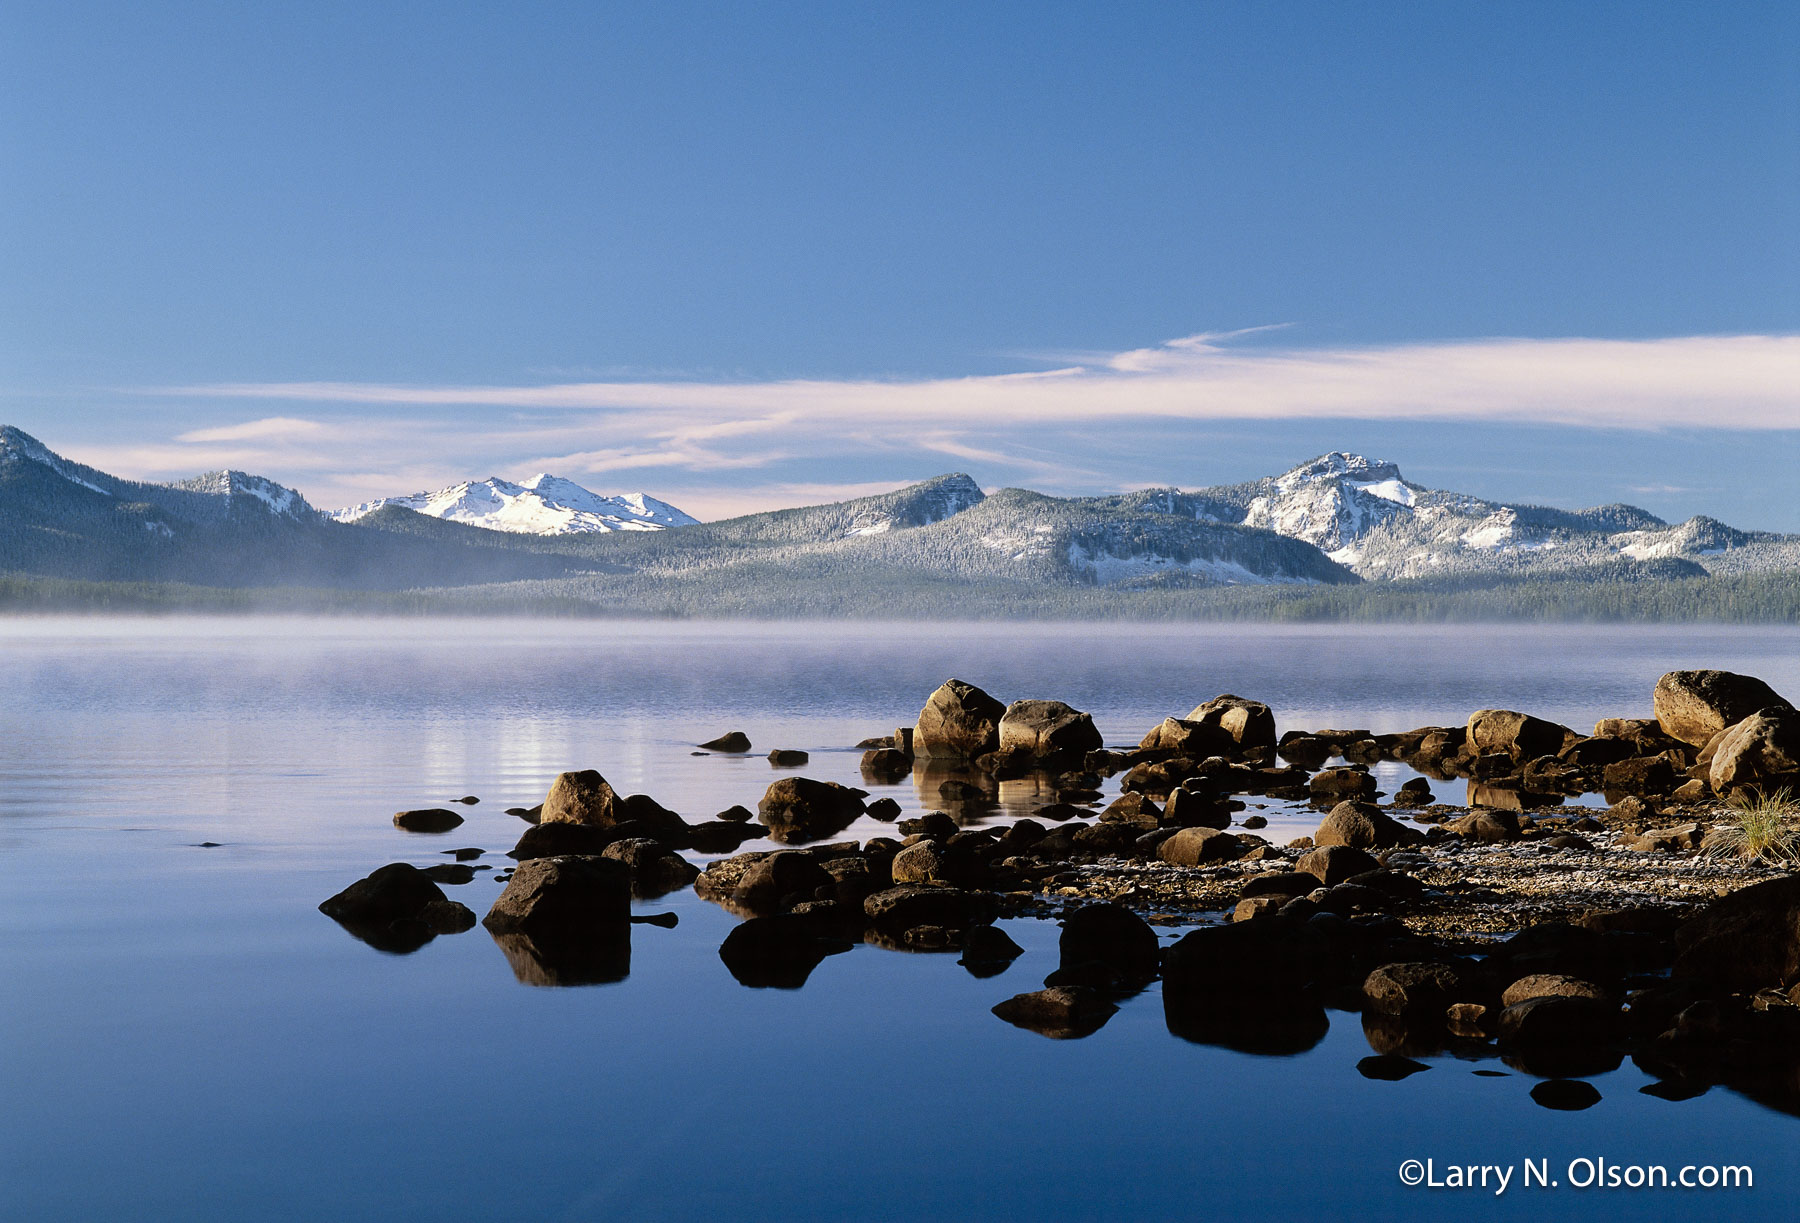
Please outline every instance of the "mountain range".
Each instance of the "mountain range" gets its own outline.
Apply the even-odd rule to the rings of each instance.
[[[1331,588],[1458,579],[1644,581],[1800,571],[1800,537],[1734,529],[1704,517],[1673,525],[1626,504],[1573,511],[1492,501],[1408,482],[1393,464],[1343,452],[1328,453],[1276,476],[1199,490],[1147,489],[1106,496],[1059,498],[1015,488],[986,493],[964,473],[941,476],[888,494],[704,523],[643,493],[607,498],[549,474],[518,484],[494,478],[335,511],[317,511],[299,492],[259,476],[226,470],[167,485],[127,481],[66,459],[17,429],[0,426],[0,573],[31,579],[180,584],[199,587],[432,592],[476,606],[598,608],[709,614],[897,609],[954,601],[973,591],[1002,611],[1010,600],[1090,607],[1137,592],[1160,592],[1164,602],[1223,587]]]

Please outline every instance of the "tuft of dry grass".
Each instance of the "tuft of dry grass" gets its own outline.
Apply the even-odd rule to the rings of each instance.
[[[1789,789],[1783,788],[1770,793],[1756,791],[1734,797],[1725,813],[1727,820],[1707,834],[1702,848],[1710,854],[1723,857],[1733,856],[1790,868],[1800,867],[1800,806]]]

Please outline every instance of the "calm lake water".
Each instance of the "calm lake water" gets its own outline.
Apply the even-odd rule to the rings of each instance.
[[[637,907],[680,915],[676,930],[635,926],[629,978],[612,986],[526,988],[480,927],[400,957],[373,951],[315,911],[319,901],[389,860],[428,865],[454,846],[506,851],[525,827],[503,809],[538,802],[558,770],[597,767],[623,792],[646,792],[693,820],[759,797],[774,773],[760,752],[782,746],[814,753],[804,775],[859,784],[855,741],[912,722],[926,694],[953,674],[1006,699],[1053,696],[1090,711],[1111,744],[1227,690],[1269,702],[1284,728],[1453,724],[1485,705],[1518,707],[1580,727],[1606,715],[1643,715],[1662,671],[1705,665],[1749,672],[1800,695],[1800,633],[1792,630],[759,625],[73,619],[0,621],[0,1219],[31,1220],[910,1219],[1791,1218],[1800,1203],[1800,1123],[1722,1089],[1679,1103],[1639,1093],[1652,1080],[1629,1064],[1592,1080],[1603,1100],[1580,1114],[1538,1108],[1529,1076],[1442,1055],[1402,1083],[1363,1079],[1355,1064],[1370,1051],[1356,1015],[1337,1014],[1319,1045],[1294,1057],[1256,1057],[1172,1037],[1154,986],[1088,1039],[1055,1042],[1000,1022],[988,1010],[1057,967],[1055,925],[1005,922],[1026,953],[1000,976],[976,980],[949,955],[902,954],[865,946],[826,960],[796,992],[740,987],[716,955],[735,918],[687,891]],[[1503,1164],[1584,1156],[1625,1164],[1751,1164],[1757,1187],[1726,1193],[1635,1191],[1405,1189],[1395,1172],[1404,1159]],[[398,832],[391,814],[479,794],[463,828],[440,838]],[[732,728],[748,731],[758,755],[694,757],[691,745]],[[501,888],[489,875],[446,891],[481,914]],[[877,789],[914,814],[926,808],[911,782]],[[1273,830],[1310,831],[1315,819],[1274,807]],[[871,820],[845,835],[891,833]]]

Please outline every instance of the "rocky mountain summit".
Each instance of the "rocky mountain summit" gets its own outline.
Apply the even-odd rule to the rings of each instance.
[[[1618,503],[1574,511],[1496,502],[1457,492],[1433,489],[1405,479],[1396,464],[1346,452],[1332,451],[1279,475],[1241,484],[1185,492],[1152,490],[1136,496],[1148,507],[1178,514],[1263,528],[1313,544],[1333,559],[1367,579],[1421,578],[1488,572],[1543,573],[1623,561],[1676,560],[1693,565],[1692,574],[1800,567],[1800,548],[1791,536],[1736,530],[1704,516],[1674,526],[1637,507]]]

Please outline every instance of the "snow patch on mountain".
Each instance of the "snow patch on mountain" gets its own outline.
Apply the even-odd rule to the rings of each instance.
[[[627,531],[655,531],[695,524],[698,520],[671,505],[641,493],[605,497],[561,477],[540,473],[518,484],[495,477],[480,481],[467,481],[437,491],[380,499],[332,512],[327,516],[342,522],[353,522],[391,504],[437,518],[493,530],[523,534],[554,535]]]

